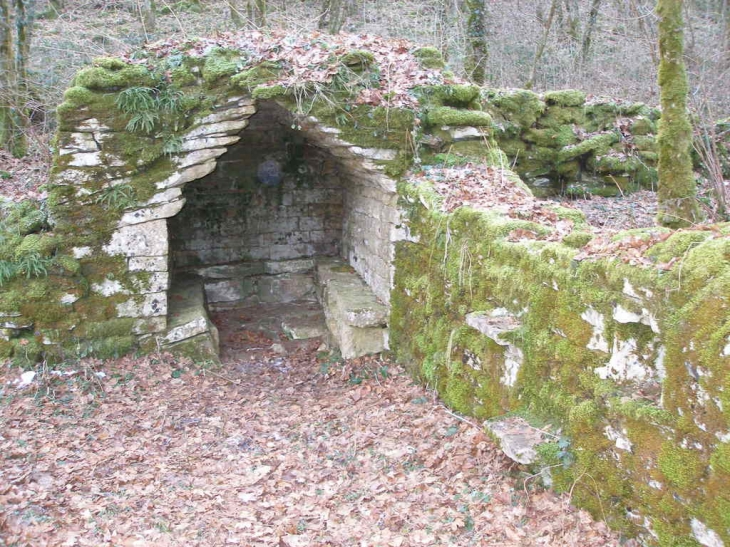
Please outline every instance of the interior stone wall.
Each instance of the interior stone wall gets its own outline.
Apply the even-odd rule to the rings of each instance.
[[[255,260],[286,260],[316,256],[337,256],[341,249],[343,206],[343,185],[333,157],[307,142],[302,132],[291,129],[291,121],[281,114],[286,112],[271,103],[264,103],[250,119],[250,125],[241,134],[241,140],[219,159],[215,172],[187,185],[184,190],[186,205],[179,215],[170,219],[170,234],[173,268],[179,270],[187,267]]]

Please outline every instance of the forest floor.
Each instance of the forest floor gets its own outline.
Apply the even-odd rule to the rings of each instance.
[[[559,496],[537,487],[537,480],[505,457],[474,421],[453,414],[428,390],[383,356],[341,361],[322,349],[320,340],[296,342],[251,329],[230,314],[222,329],[224,364],[212,367],[185,365],[165,355],[105,361],[82,360],[64,367],[32,373],[5,366],[0,376],[0,545],[35,546],[215,546],[219,545],[330,546],[490,545],[509,546],[618,546],[620,540],[605,525],[571,506],[569,494]]]

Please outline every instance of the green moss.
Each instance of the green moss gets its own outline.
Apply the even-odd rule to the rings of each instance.
[[[135,346],[135,337],[127,335],[128,336],[115,336],[91,341],[87,349],[88,352],[99,359],[108,359],[117,358],[130,352]]]
[[[24,237],[15,250],[15,256],[16,260],[24,256],[32,254],[36,254],[42,257],[47,257],[54,253],[59,244],[59,240],[56,236],[45,233],[43,234],[30,234]]]
[[[548,128],[544,129],[529,128],[525,133],[523,137],[525,141],[530,142],[542,147],[557,147],[561,148],[572,144],[577,141],[577,137],[574,132],[572,127],[568,126],[562,126],[557,129]]]
[[[112,57],[98,57],[100,58],[95,58],[92,62],[93,65],[99,67],[109,70],[116,71],[124,69],[131,65],[121,59]]]
[[[631,124],[629,129],[632,135],[637,136],[641,136],[648,135],[656,133],[656,125],[651,119],[641,116],[643,117],[638,117],[632,120]]]
[[[240,51],[221,48],[216,48],[208,53],[205,59],[202,71],[203,80],[210,88],[218,83],[221,79],[232,76],[240,71],[245,65],[245,59]]]
[[[516,91],[508,90],[488,90],[485,94],[486,107],[497,119],[497,113],[506,120],[514,124],[520,132],[534,125],[545,110],[546,106],[544,102],[537,93],[526,90],[520,90]]]
[[[701,477],[704,471],[704,466],[700,460],[700,455],[695,451],[678,447],[674,442],[667,442],[663,446],[658,458],[658,465],[663,475],[669,483],[678,488],[685,490],[692,488]]]
[[[574,248],[578,249],[583,247],[589,243],[593,239],[593,235],[587,232],[574,231],[569,234],[563,238],[563,243],[568,246]]]
[[[423,68],[430,69],[441,69],[445,67],[445,63],[442,54],[438,49],[431,47],[423,47],[414,50],[413,54],[419,62]]]
[[[730,476],[730,443],[719,443],[715,449],[710,460],[713,467],[721,471]]]
[[[88,67],[78,72],[74,80],[74,86],[79,86],[87,88],[91,90],[110,91],[114,91],[132,87],[145,87],[154,85],[154,79],[151,73],[142,65],[126,65],[121,69],[110,70],[100,66],[96,67]]]
[[[454,84],[449,85],[438,85],[421,87],[416,90],[416,93],[423,102],[430,103],[437,106],[445,106],[465,108],[468,107],[478,99],[480,95],[480,88],[474,85]]]
[[[427,114],[427,123],[431,126],[471,126],[480,127],[492,125],[492,118],[487,112],[474,110],[465,110],[448,107],[437,107],[429,110]]]
[[[243,71],[231,77],[230,81],[232,85],[244,89],[251,90],[259,86],[277,78],[281,71],[280,66],[276,63],[266,61],[255,67]]]
[[[586,97],[586,93],[578,90],[560,90],[558,91],[552,91],[544,93],[544,99],[548,105],[557,105],[567,107],[574,107],[581,106],[585,103]]]
[[[252,98],[259,100],[269,100],[286,95],[286,88],[281,85],[274,85],[270,86],[264,85],[260,85],[253,89]]]
[[[375,57],[371,52],[360,50],[352,50],[340,57],[340,62],[349,68],[355,70],[364,70],[375,63]]]
[[[562,162],[583,156],[590,153],[599,154],[603,154],[607,153],[611,146],[619,141],[618,135],[614,132],[608,132],[599,134],[591,137],[577,144],[564,147],[559,153],[558,160]]]

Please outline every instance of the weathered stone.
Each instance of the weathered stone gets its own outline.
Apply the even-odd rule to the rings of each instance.
[[[316,299],[314,281],[312,275],[300,274],[284,274],[276,276],[263,276],[258,279],[258,286],[257,295],[260,302],[290,302],[298,300],[312,300]]]
[[[146,257],[166,254],[168,248],[167,233],[167,224],[165,220],[154,220],[154,221],[122,227],[114,232],[109,243],[102,248],[108,255],[123,255],[129,257]]]
[[[394,160],[397,155],[397,150],[391,149],[369,148],[363,148],[356,146],[351,147],[351,151],[356,154],[373,160],[384,161]]]
[[[139,319],[134,322],[132,333],[138,335],[146,335],[163,332],[167,329],[167,316],[157,316],[155,317],[151,317]]]
[[[511,344],[509,341],[503,339],[501,335],[514,331],[521,327],[521,323],[517,317],[504,308],[498,308],[487,312],[476,312],[468,313],[465,318],[466,324],[474,328],[500,345],[506,346]]]
[[[211,359],[217,360],[219,349],[219,338],[217,328],[209,319],[206,310],[202,282],[201,278],[191,277],[184,277],[178,281],[170,295],[170,308],[168,329],[164,336],[159,338],[159,343],[166,349],[197,360]]]
[[[179,199],[181,200],[163,204],[158,207],[150,207],[124,213],[118,225],[120,227],[133,225],[171,217],[175,215],[181,210],[185,203],[185,198]]]
[[[99,151],[99,146],[92,133],[75,132],[73,133],[67,133],[68,138],[64,139],[64,143],[63,147],[59,149],[59,155],[66,155],[81,152],[95,152]]]
[[[213,148],[209,149],[197,150],[179,157],[177,161],[177,165],[179,169],[184,169],[188,167],[200,164],[204,164],[210,160],[220,156],[226,152],[226,148]]]
[[[206,116],[200,120],[200,124],[220,124],[218,123],[234,120],[241,120],[249,117],[256,112],[256,108],[251,104],[244,104],[244,105],[218,110]]]
[[[128,267],[130,271],[135,271],[164,272],[168,271],[169,265],[169,260],[167,255],[162,256],[152,256],[130,257],[128,263]]]
[[[161,189],[173,188],[181,186],[187,183],[205,176],[214,171],[216,167],[216,160],[210,160],[176,172],[166,179],[156,184],[157,187]]]
[[[182,189],[178,187],[173,187],[157,193],[151,198],[145,202],[145,205],[152,205],[163,204],[172,202],[180,200],[182,197]]]
[[[513,416],[505,418],[499,418],[485,422],[485,427],[498,442],[502,451],[512,460],[521,464],[528,465],[534,463],[537,459],[536,447],[544,442],[548,435],[543,431],[532,426],[523,418]]]
[[[200,125],[194,128],[185,135],[185,139],[192,139],[206,137],[226,136],[236,134],[242,130],[248,125],[248,121],[244,119],[236,120],[224,121],[216,123],[206,124]]]
[[[450,132],[451,139],[456,142],[467,140],[481,139],[485,137],[485,132],[479,128],[470,126],[460,127],[447,127],[449,126],[441,128]]]
[[[314,259],[297,259],[295,260],[273,261],[268,261],[263,264],[265,273],[270,274],[301,273],[313,271],[314,267]]]
[[[601,351],[605,353],[609,353],[609,345],[604,335],[605,329],[605,321],[604,316],[592,308],[589,308],[581,314],[581,318],[590,324],[593,328],[593,333],[586,347],[592,350]]]
[[[265,271],[264,263],[260,262],[241,262],[243,263],[207,266],[202,268],[196,268],[195,273],[205,279],[240,279],[263,274]]]
[[[70,166],[81,167],[94,167],[102,165],[101,152],[99,151],[95,151],[93,152],[75,152],[69,164]]]
[[[225,302],[233,302],[242,300],[251,294],[244,293],[243,281],[239,279],[225,279],[218,281],[205,283],[204,287],[207,300],[212,303]]]
[[[387,318],[387,308],[377,301],[375,296],[354,270],[341,260],[335,259],[323,259],[316,263],[316,276],[319,297],[325,312],[327,325],[344,358],[352,358],[371,353],[383,352],[387,347],[387,329],[384,325]]]
[[[224,136],[222,137],[206,137],[187,139],[183,142],[181,149],[182,152],[187,152],[230,145],[241,139],[237,136]]]
[[[72,253],[75,259],[80,259],[91,255],[93,251],[92,251],[91,247],[86,246],[82,247],[76,247],[72,248]]]
[[[80,122],[76,128],[76,132],[111,132],[111,129],[100,122],[95,118],[90,118],[81,122]]]
[[[120,317],[148,317],[163,316],[167,314],[167,292],[154,293],[136,296],[116,306],[117,314]]]
[[[282,322],[282,330],[290,339],[297,340],[308,339],[327,336],[328,332],[327,326],[321,317],[311,316],[309,317],[291,317]]]

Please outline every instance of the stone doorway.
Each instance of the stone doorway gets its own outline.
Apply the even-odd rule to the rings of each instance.
[[[171,281],[166,345],[198,358],[215,358],[220,352],[218,327],[223,327],[223,345],[242,340],[230,327],[237,321],[245,332],[258,332],[268,340],[284,336],[290,339],[329,338],[349,358],[387,348],[387,322],[392,250],[397,217],[394,188],[383,189],[385,178],[367,156],[381,152],[358,149],[336,138],[337,129],[320,128],[313,119],[300,120],[271,100],[259,102],[238,142],[229,146],[211,173],[187,183],[182,192],[186,203],[181,212],[168,220]]]

